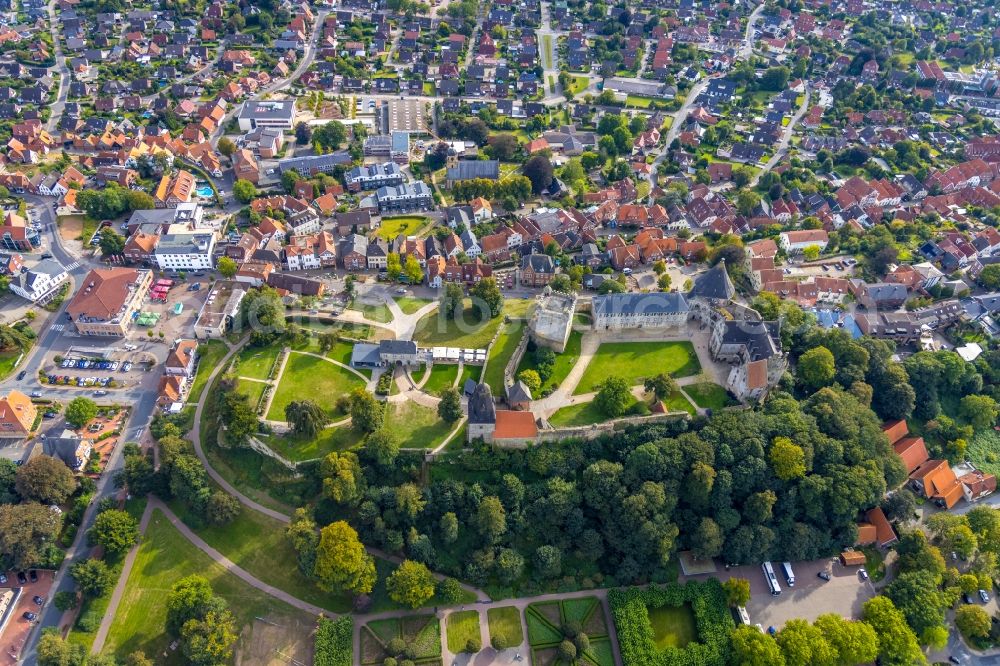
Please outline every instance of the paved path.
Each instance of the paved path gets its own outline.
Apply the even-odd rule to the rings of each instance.
[[[773,155],[768,161],[754,176],[748,185],[749,189],[756,187],[761,177],[766,173],[772,170],[788,152],[794,130],[797,124],[804,116],[809,108],[810,94],[810,88],[806,82],[803,100],[799,108],[790,120],[789,124],[783,129],[782,136]]]

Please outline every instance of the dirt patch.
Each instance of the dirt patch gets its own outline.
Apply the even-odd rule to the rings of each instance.
[[[311,622],[307,623],[295,618],[281,617],[257,618],[251,626],[243,630],[235,656],[235,666],[276,666],[288,664],[305,666],[313,663],[313,648],[315,624]]]
[[[82,233],[83,227],[83,216],[63,216],[58,219],[58,225],[60,236],[63,241],[77,241]]]

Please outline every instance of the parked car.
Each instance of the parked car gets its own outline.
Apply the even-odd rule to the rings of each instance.
[[[990,601],[990,597],[988,593],[983,589],[978,590],[978,594],[983,603],[987,603]]]
[[[41,392],[36,390],[31,392],[30,397],[34,398],[38,398],[42,397],[42,393]]]
[[[37,615],[35,613],[28,611],[27,611],[23,613],[23,618],[28,621],[31,622],[35,621],[37,619]]]
[[[967,593],[963,593],[962,598],[964,603],[967,604],[972,604],[973,602],[972,597]]]
[[[34,595],[36,596],[33,596],[33,601],[35,604],[40,606],[44,604],[44,598],[38,595]]]
[[[19,583],[23,585],[27,583],[27,577],[25,573],[26,572],[20,571],[17,574],[17,578]]]
[[[23,380],[27,373],[26,370],[22,370],[17,374],[16,378],[18,382],[19,381]]]
[[[32,583],[33,583],[37,582],[38,578],[37,570],[33,569],[29,571],[29,577]]]
[[[860,575],[861,580],[868,580],[869,576],[865,568],[860,568],[858,571],[859,577]]]
[[[99,390],[94,392],[95,397],[100,397],[108,395],[108,391],[104,390]]]
[[[820,578],[826,581],[830,581],[831,577],[829,573],[825,571],[821,571],[816,575]]]
[[[0,573],[0,584],[6,584],[8,580],[8,579],[5,573]]]

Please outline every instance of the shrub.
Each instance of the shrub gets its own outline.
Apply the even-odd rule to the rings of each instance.
[[[351,666],[353,662],[353,619],[349,616],[342,616],[336,620],[320,619],[315,641],[315,653],[313,663],[317,666]]]

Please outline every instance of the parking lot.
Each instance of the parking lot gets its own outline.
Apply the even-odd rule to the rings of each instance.
[[[7,582],[0,584],[0,591],[20,587],[22,591],[10,618],[0,636],[0,645],[2,649],[0,653],[0,664],[17,664],[17,658],[31,629],[33,622],[24,618],[24,613],[29,612],[38,614],[41,607],[33,600],[37,595],[47,602],[54,575],[53,571],[37,570],[37,582],[32,582],[29,577],[23,585],[18,581],[17,572],[11,571],[6,572]]]
[[[825,613],[833,613],[849,619],[856,619],[860,617],[863,604],[876,593],[870,580],[862,581],[858,574],[858,567],[844,567],[837,559],[824,559],[813,561],[792,563],[795,576],[795,587],[789,587],[781,571],[780,562],[773,563],[781,588],[781,595],[771,595],[760,565],[734,566],[727,571],[720,569],[714,576],[723,581],[731,577],[744,578],[750,581],[751,599],[746,607],[752,624],[759,624],[765,629],[772,626],[779,630],[789,619],[800,618],[810,621]],[[820,570],[830,574],[832,580],[826,581],[818,577]]]

